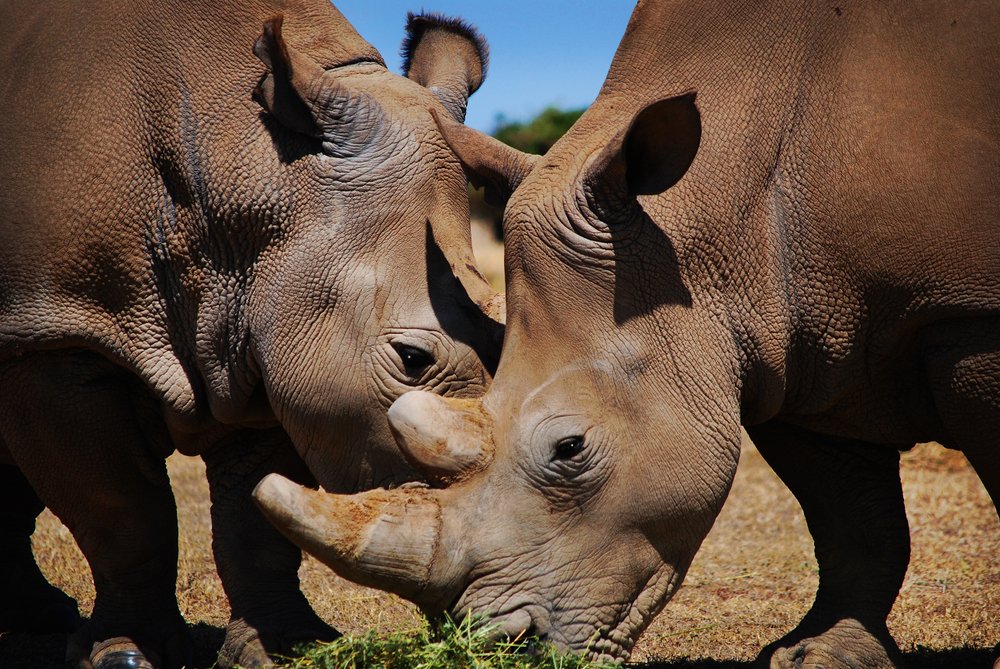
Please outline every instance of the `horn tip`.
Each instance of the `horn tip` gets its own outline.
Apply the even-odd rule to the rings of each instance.
[[[253,498],[258,506],[269,516],[281,515],[290,512],[295,506],[295,492],[296,484],[282,475],[275,473],[269,473],[257,484],[252,493]]]

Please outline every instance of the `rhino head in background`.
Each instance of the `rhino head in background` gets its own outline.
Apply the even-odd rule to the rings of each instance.
[[[486,65],[485,42],[457,20],[411,15],[405,47],[407,79],[388,73],[381,64],[362,60],[327,71],[283,41],[280,20],[269,22],[254,51],[270,70],[254,94],[271,119],[296,179],[313,182],[313,189],[294,188],[287,216],[294,220],[258,265],[249,301],[253,349],[273,412],[315,477],[329,490],[351,490],[414,478],[394,446],[384,412],[403,392],[418,389],[464,397],[482,395],[494,370],[502,337],[503,301],[477,271],[471,248],[468,206],[461,167],[447,149],[430,109],[461,122],[468,96],[481,85]],[[329,268],[317,277],[316,267]]]

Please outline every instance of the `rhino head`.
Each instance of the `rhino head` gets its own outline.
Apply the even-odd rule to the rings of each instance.
[[[403,460],[389,430],[384,411],[402,394],[415,389],[464,397],[482,395],[496,366],[502,334],[503,301],[476,269],[472,251],[465,175],[436,125],[431,109],[459,123],[464,117],[467,97],[482,84],[487,59],[485,43],[474,30],[457,21],[435,16],[410,16],[406,50],[408,78],[389,73],[374,50],[354,35],[362,47],[334,67],[325,67],[284,38],[282,18],[270,19],[253,51],[267,68],[254,94],[260,117],[282,162],[266,187],[275,215],[273,234],[257,259],[246,300],[250,355],[265,396],[263,422],[278,420],[315,476],[327,489],[348,491],[417,477]]]
[[[522,155],[460,125],[442,119],[442,129],[474,180],[510,199],[505,215],[508,319],[503,352],[494,382],[482,400],[456,400],[418,392],[402,396],[389,411],[390,422],[406,454],[438,488],[416,491],[380,491],[341,497],[308,492],[276,476],[264,480],[255,493],[259,505],[290,538],[350,579],[396,592],[432,612],[489,614],[511,636],[527,629],[565,648],[618,659],[627,657],[637,637],[675,591],[724,502],[736,470],[739,451],[739,408],[733,334],[716,323],[713,303],[692,292],[670,240],[648,215],[663,202],[638,198],[670,189],[682,200],[693,195],[680,182],[699,149],[701,126],[694,95],[681,95],[636,110],[627,127],[617,129],[596,117],[596,104],[544,158]]]

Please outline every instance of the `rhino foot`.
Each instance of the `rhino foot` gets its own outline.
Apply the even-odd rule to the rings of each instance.
[[[272,614],[264,618],[253,618],[251,622],[244,618],[233,619],[228,626],[225,640],[219,654],[217,666],[223,669],[238,667],[246,669],[259,669],[273,666],[271,656],[289,657],[295,655],[297,647],[308,642],[333,640],[340,636],[339,632],[322,621],[311,611],[292,616]]]
[[[895,669],[902,665],[899,649],[885,628],[874,634],[859,622],[852,619],[845,619],[838,622],[821,634],[798,639],[795,632],[765,648],[758,658],[758,665],[776,669]]]
[[[67,666],[76,669],[179,669],[193,666],[193,644],[183,622],[171,621],[164,624],[152,624],[145,626],[145,630],[155,630],[151,633],[100,639],[95,638],[95,627],[92,620],[70,637],[67,652]]]

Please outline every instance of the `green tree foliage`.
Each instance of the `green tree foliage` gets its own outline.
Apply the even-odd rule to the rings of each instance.
[[[570,110],[563,110],[553,107],[548,107],[534,118],[526,122],[508,122],[501,117],[493,134],[499,140],[521,151],[537,154],[544,154],[573,124],[583,113],[586,109]]]
[[[544,155],[583,113],[586,109],[563,110],[553,107],[547,107],[530,121],[509,121],[499,116],[493,136],[512,147],[524,152]],[[473,217],[489,220],[498,238],[502,238],[502,211],[487,204],[484,200],[482,192],[474,190],[470,187],[469,191],[470,203]]]

